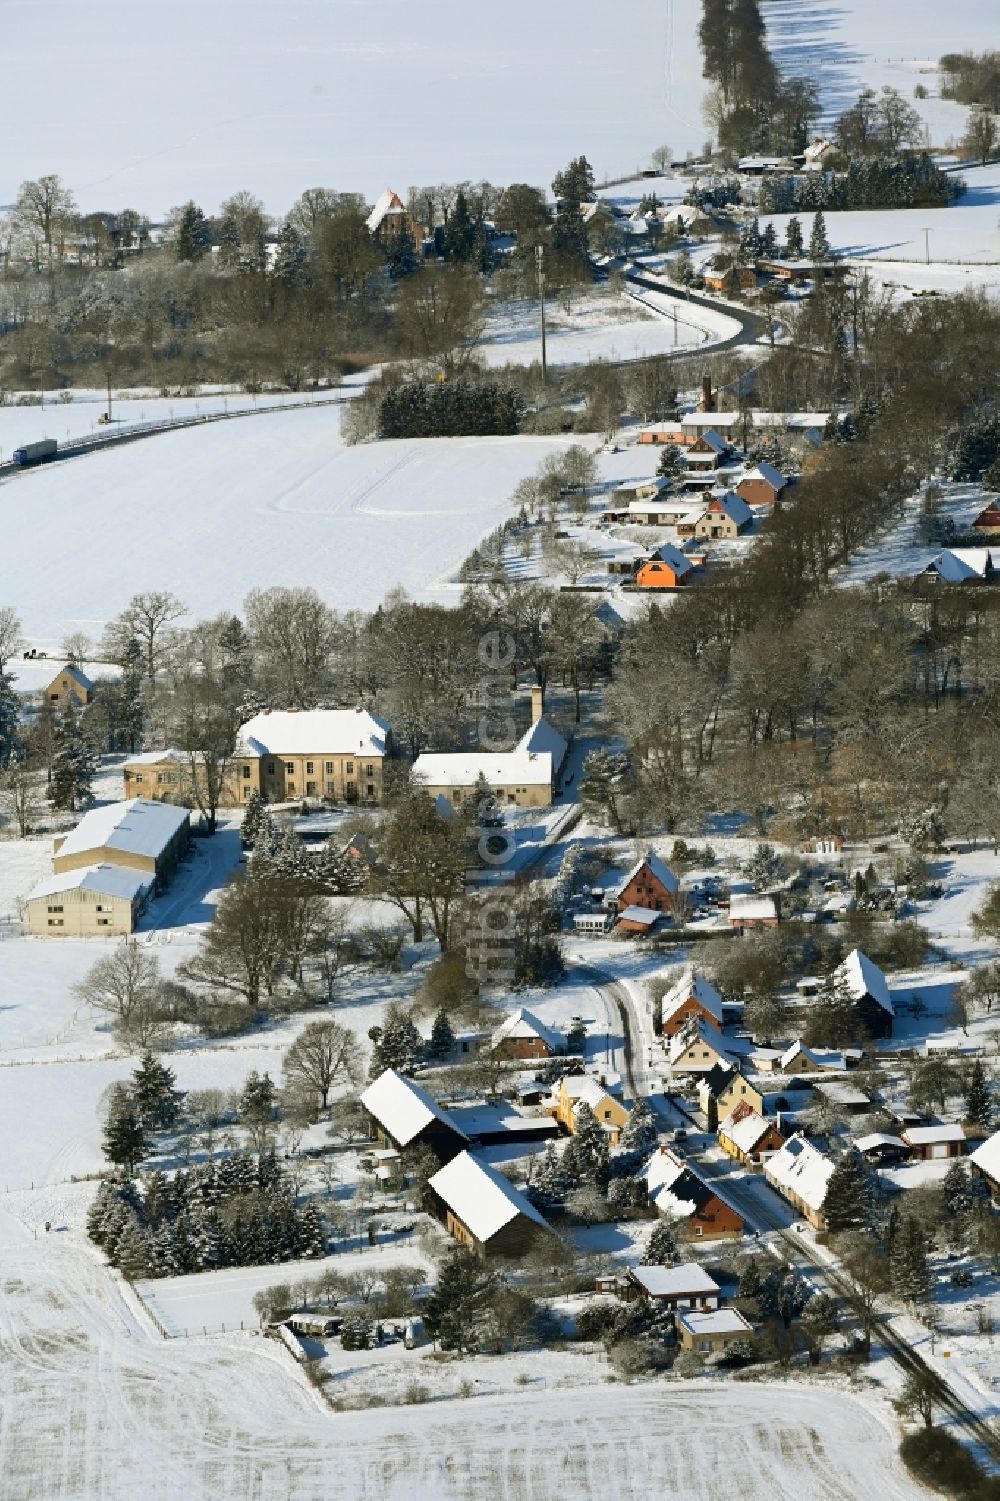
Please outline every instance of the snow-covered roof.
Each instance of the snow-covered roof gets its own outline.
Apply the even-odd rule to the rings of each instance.
[[[534,1013],[522,1007],[510,1015],[492,1035],[492,1045],[496,1046],[508,1038],[538,1038],[545,1042],[552,1052],[560,1052],[565,1046],[565,1038],[540,1020]]]
[[[909,1145],[917,1146],[966,1141],[966,1134],[962,1124],[939,1124],[935,1125],[907,1127],[902,1134]]]
[[[798,1038],[781,1054],[779,1062],[782,1070],[786,1071],[796,1066],[799,1060],[804,1060],[821,1069],[842,1070],[846,1068],[847,1063],[845,1054],[811,1048]]]
[[[890,1016],[895,1015],[885,974],[863,951],[855,948],[847,956],[834,973],[834,982],[845,985],[855,1000],[859,1001],[869,994]]]
[[[946,549],[936,555],[923,569],[924,573],[935,572],[946,582],[961,583],[973,579],[983,579],[992,565],[992,558],[990,548],[963,548],[961,549]]]
[[[408,1145],[433,1119],[443,1123],[463,1139],[468,1139],[447,1113],[442,1110],[425,1091],[412,1081],[392,1069],[388,1069],[371,1083],[361,1096],[361,1103],[401,1147]]]
[[[630,515],[639,516],[654,514],[676,517],[679,521],[687,517],[696,517],[702,513],[701,507],[692,505],[687,497],[672,497],[630,501],[627,509]]]
[[[662,859],[653,851],[649,849],[631,868],[615,889],[616,894],[623,892],[644,867],[648,868],[651,875],[662,884],[672,896],[679,888],[679,880]]]
[[[855,1139],[854,1145],[857,1150],[863,1154],[882,1146],[893,1147],[905,1152],[907,1144],[900,1138],[889,1134],[875,1132]]]
[[[750,480],[764,480],[777,490],[781,490],[787,486],[787,480],[776,468],[764,461],[759,461],[754,468],[748,471],[742,478]]]
[[[386,188],[379,197],[365,222],[370,233],[374,234],[389,213],[400,214],[405,210],[401,200],[393,190]]]
[[[752,1335],[752,1326],[737,1309],[719,1309],[710,1311],[699,1311],[689,1310],[678,1313],[679,1323],[694,1337],[727,1334],[735,1336]]]
[[[92,892],[98,895],[131,900],[151,886],[151,880],[149,876],[125,867],[103,863],[53,875],[40,883],[29,893],[27,901],[51,896],[73,890],[83,890]]]
[[[595,1076],[588,1074],[573,1074],[564,1076],[559,1085],[570,1099],[578,1103],[585,1102],[593,1108],[606,1099],[609,1091]]]
[[[688,1296],[710,1294],[718,1294],[720,1290],[719,1284],[697,1263],[691,1262],[670,1267],[642,1264],[631,1268],[631,1276],[651,1297]]]
[[[647,1163],[644,1172],[650,1198],[661,1213],[679,1218],[689,1218],[700,1207],[723,1197],[713,1185],[704,1181],[686,1161],[677,1157],[667,1147],[656,1150]]]
[[[720,509],[736,526],[744,526],[752,520],[753,514],[748,504],[740,497],[733,493],[727,493],[721,496],[714,497],[703,515],[707,515],[715,509]]]
[[[655,499],[660,493],[669,491],[671,481],[665,476],[654,476],[623,481],[615,486],[614,495],[624,497],[630,493],[634,493],[644,499]]]
[[[856,1106],[861,1107],[870,1105],[871,1101],[869,1096],[855,1085],[838,1080],[818,1081],[815,1086],[818,1093],[835,1105],[846,1107]]]
[[[700,435],[699,441],[709,447],[717,457],[728,451],[729,445],[714,429],[710,428]],[[688,462],[697,461],[699,454],[689,454],[685,456]]]
[[[688,967],[663,998],[661,1010],[662,1022],[665,1023],[691,998],[697,1001],[700,1007],[711,1015],[721,1028],[723,1021],[723,1001],[720,992],[703,977]]]
[[[683,414],[681,418],[681,426],[709,429],[718,426],[729,428],[735,427],[740,418],[740,414],[734,411],[730,412],[712,412],[697,411]]]
[[[618,922],[625,921],[651,927],[655,925],[663,915],[660,911],[633,904],[623,909],[618,915]]]
[[[678,578],[682,577],[693,570],[693,564],[689,558],[671,543],[664,543],[651,554],[650,561],[657,561],[666,563],[673,571]]]
[[[690,1047],[700,1044],[710,1047],[716,1054],[728,1063],[732,1061],[728,1049],[727,1041],[721,1032],[702,1018],[696,1018],[686,1025],[669,1040],[667,1047],[669,1061],[674,1064]],[[715,1065],[706,1063],[706,1068]]]
[[[720,1134],[724,1133],[740,1150],[749,1153],[753,1151],[757,1144],[773,1125],[773,1121],[766,1120],[755,1112],[750,1112],[742,1115],[740,1119],[734,1121],[732,1113],[719,1125]]]
[[[970,1161],[994,1182],[1000,1182],[1000,1131],[994,1133],[984,1141],[970,1155]]]
[[[500,1172],[467,1151],[462,1152],[427,1180],[434,1191],[481,1243],[486,1242],[520,1214],[542,1227],[548,1229],[546,1221],[525,1195],[512,1185]]]
[[[777,909],[775,901],[772,897],[746,893],[735,893],[730,898],[729,916],[731,922],[744,921],[763,921],[777,919]]]
[[[551,758],[552,767],[557,770],[562,764],[568,750],[568,744],[564,737],[557,731],[547,718],[543,716],[532,724],[518,742],[514,752],[532,754],[548,754]]]
[[[432,786],[474,787],[481,775],[491,787],[515,785],[550,785],[553,777],[553,759],[550,753],[531,753],[517,750],[509,752],[487,753],[479,752],[421,753],[413,765],[411,775],[414,780]]]
[[[787,1190],[815,1212],[821,1211],[825,1199],[829,1180],[836,1165],[801,1134],[796,1134],[772,1157],[764,1165],[765,1176],[778,1188]]]
[[[67,836],[56,852],[56,859],[97,849],[117,850],[126,853],[154,858],[162,852],[180,828],[189,822],[189,810],[172,806],[162,802],[137,798],[100,807],[89,811]]]
[[[178,764],[188,764],[189,758],[187,753],[175,748],[168,748],[163,750],[151,751],[127,756],[124,764],[127,768],[157,765],[166,762],[170,762]]]
[[[238,754],[254,756],[314,755],[350,755],[380,757],[385,755],[390,725],[359,706],[355,709],[315,710],[263,710],[240,727],[237,739]]]

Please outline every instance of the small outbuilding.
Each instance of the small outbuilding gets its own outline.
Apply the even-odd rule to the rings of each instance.
[[[552,1232],[544,1218],[525,1195],[495,1168],[466,1150],[462,1152],[427,1180],[448,1232],[460,1243],[481,1256],[522,1257],[543,1238],[551,1236]]]

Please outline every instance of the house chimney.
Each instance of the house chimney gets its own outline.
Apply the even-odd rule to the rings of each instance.
[[[702,391],[702,409],[706,412],[711,412],[715,410],[714,399],[712,388],[711,376],[707,374],[703,376]]]
[[[537,684],[532,686],[531,691],[531,721],[532,725],[536,724],[542,717],[544,713],[544,687]]]

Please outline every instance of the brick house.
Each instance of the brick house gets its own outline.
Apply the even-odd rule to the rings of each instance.
[[[642,907],[655,912],[669,913],[673,904],[673,900],[679,889],[679,880],[661,858],[650,850],[631,869],[620,884],[611,894],[610,901],[619,912],[630,906]]]
[[[564,1053],[566,1049],[565,1037],[543,1023],[530,1011],[525,1008],[519,1008],[503,1022],[499,1028],[492,1034],[491,1045],[496,1056],[513,1060],[541,1059]]]
[[[693,1240],[728,1239],[741,1238],[744,1228],[744,1221],[741,1215],[730,1205],[684,1161],[676,1156],[668,1147],[661,1147],[648,1161],[645,1172],[649,1196],[658,1211],[678,1221],[678,1231],[683,1238]]]
[[[720,992],[692,968],[688,968],[662,999],[659,1031],[664,1037],[671,1038],[691,1021],[704,1020],[720,1030],[723,1024],[723,1002]]]
[[[736,494],[750,506],[763,505],[774,506],[788,485],[788,480],[770,464],[761,461],[743,477],[736,486]]]

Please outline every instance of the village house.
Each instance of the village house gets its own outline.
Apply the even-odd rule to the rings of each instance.
[[[718,1064],[698,1080],[697,1089],[699,1105],[709,1122],[709,1129],[715,1130],[719,1120],[727,1117],[742,1102],[759,1113],[763,1113],[764,1099],[762,1094],[740,1070],[737,1066]]]
[[[854,1146],[868,1164],[881,1165],[901,1162],[909,1156],[910,1150],[906,1143],[899,1137],[884,1133],[871,1133],[855,1139]]]
[[[788,485],[788,480],[776,469],[765,461],[761,461],[743,476],[735,488],[737,495],[750,506],[774,506]]]
[[[189,811],[142,799],[132,799],[92,809],[70,833],[56,838],[53,843],[53,870],[57,875],[101,865],[112,865],[140,873],[158,890],[166,883],[187,851],[190,841]]]
[[[838,1113],[848,1116],[867,1115],[873,1110],[873,1104],[871,1096],[850,1082],[839,1079],[819,1080],[813,1086],[817,1095],[828,1102]]]
[[[695,561],[672,544],[666,543],[655,550],[647,561],[638,568],[635,577],[636,585],[640,588],[663,589],[676,589],[689,582],[696,571]]]
[[[687,1024],[666,1042],[666,1056],[671,1075],[698,1074],[707,1074],[717,1067],[729,1068],[733,1062],[724,1037],[714,1026],[702,1019],[697,1019]]]
[[[238,732],[234,754],[224,774],[220,806],[233,807],[245,804],[253,791],[273,804],[301,798],[321,798],[336,802],[377,804],[383,800],[383,767],[391,748],[391,727],[367,711],[360,709],[262,711],[244,724]],[[126,795],[189,803],[194,801],[192,778],[202,775],[199,760],[173,748],[128,757],[124,769]]]
[[[663,497],[653,500],[634,501],[629,505],[626,518],[631,523],[653,526],[680,526],[690,521],[692,525],[700,513],[700,508],[691,496]]]
[[[988,535],[994,535],[1000,532],[1000,503],[995,498],[983,509],[972,523],[971,530]]]
[[[745,419],[738,411],[716,412],[709,407],[702,410],[686,413],[680,418],[680,433],[689,446],[695,444],[707,433],[712,432],[727,445],[737,442]]]
[[[757,275],[752,267],[732,264],[726,267],[706,270],[703,277],[705,289],[727,296],[737,296],[743,292],[755,290],[757,285]]]
[[[550,806],[568,750],[568,743],[542,714],[542,689],[537,687],[532,690],[532,723],[513,748],[506,752],[421,753],[414,763],[411,774],[413,782],[420,785],[434,798],[442,797],[458,806],[477,795],[484,779],[498,803],[511,806],[530,807]]]
[[[685,473],[681,482],[686,488],[711,487],[716,483],[717,472],[730,454],[730,446],[716,431],[709,429],[688,446],[685,455]]]
[[[95,685],[79,666],[68,662],[56,674],[42,692],[42,702],[63,708],[71,699],[76,707],[84,707],[94,700]]]
[[[923,1126],[909,1126],[902,1131],[902,1138],[909,1150],[911,1159],[918,1160],[944,1160],[965,1155],[969,1149],[964,1127],[960,1124],[936,1124]]]
[[[608,1136],[611,1147],[617,1146],[621,1133],[631,1114],[622,1103],[611,1094],[606,1086],[594,1075],[578,1072],[563,1076],[545,1108],[570,1134],[575,1134],[579,1109],[585,1103]]]
[[[1000,1202],[1000,1131],[993,1133],[970,1154],[969,1160],[973,1171],[987,1182],[994,1205]]]
[[[779,926],[780,914],[777,899],[773,896],[761,895],[754,893],[736,893],[731,896],[730,900],[728,920],[731,928],[741,933]]]
[[[692,968],[687,968],[663,998],[661,1003],[659,1032],[665,1037],[670,1038],[692,1021],[703,1020],[721,1031],[723,1024],[723,1000],[719,991]]]
[[[766,1118],[748,1102],[740,1101],[722,1121],[718,1129],[718,1142],[722,1149],[732,1158],[745,1166],[755,1166],[784,1146],[785,1138],[776,1122]]]
[[[871,1038],[886,1038],[892,1035],[894,1010],[885,974],[867,955],[855,947],[833,974],[832,981],[835,988],[842,987],[852,997],[858,1021]]]
[[[816,1229],[825,1229],[823,1210],[828,1183],[835,1166],[833,1160],[823,1154],[799,1132],[791,1137],[779,1151],[764,1163],[764,1177],[782,1197]]]
[[[651,1157],[645,1169],[648,1194],[658,1212],[676,1220],[678,1232],[683,1238],[692,1240],[733,1239],[742,1237],[744,1226],[743,1217],[730,1205],[683,1160],[678,1157],[667,1147],[661,1147]]]
[[[720,1309],[712,1312],[684,1312],[679,1314],[677,1322],[679,1339],[682,1348],[704,1354],[722,1354],[752,1339],[753,1328],[737,1309]]]
[[[659,913],[669,913],[679,888],[678,878],[655,852],[650,850],[633,865],[622,881],[607,894],[606,903],[620,912],[627,907],[637,906]]]
[[[938,582],[955,585],[987,584],[992,582],[996,571],[991,552],[989,548],[956,548],[942,550],[917,572],[915,578],[925,577]]]
[[[748,504],[736,494],[725,494],[711,499],[706,509],[694,525],[694,536],[701,538],[733,540],[752,526],[753,516]]]
[[[612,493],[612,500],[620,505],[630,509],[633,503],[646,503],[658,500],[670,491],[670,480],[663,476],[655,475],[650,477],[625,481],[615,487]]]
[[[375,203],[365,222],[374,242],[385,251],[403,234],[410,239],[415,255],[421,255],[424,232],[423,228],[408,211],[398,194],[387,187]]]
[[[797,1039],[778,1058],[778,1071],[785,1074],[813,1074],[831,1072],[843,1072],[849,1068],[857,1066],[863,1056],[860,1049],[848,1049],[836,1052],[808,1047],[801,1039]]]
[[[640,1265],[627,1269],[621,1294],[625,1301],[643,1301],[652,1304],[658,1309],[672,1311],[683,1309],[711,1310],[719,1307],[721,1290],[718,1283],[698,1263],[690,1262],[669,1267],[657,1265]]]
[[[468,1148],[468,1138],[447,1113],[442,1110],[420,1086],[392,1069],[388,1069],[369,1085],[359,1099],[365,1113],[370,1137],[398,1150],[408,1147],[425,1146],[444,1164]]]
[[[515,1060],[529,1060],[549,1057],[564,1053],[566,1049],[565,1037],[539,1020],[532,1012],[525,1008],[519,1008],[506,1019],[492,1035],[491,1044],[494,1054],[501,1058]]]
[[[547,1222],[526,1196],[495,1168],[464,1149],[427,1180],[445,1227],[457,1242],[480,1256],[501,1256],[513,1259],[522,1257],[543,1238],[552,1234]]]
[[[117,865],[99,864],[70,870],[49,877],[34,888],[26,899],[27,931],[36,936],[60,936],[79,937],[93,935],[110,936],[127,935],[133,932],[152,891],[153,881],[149,875]]]

